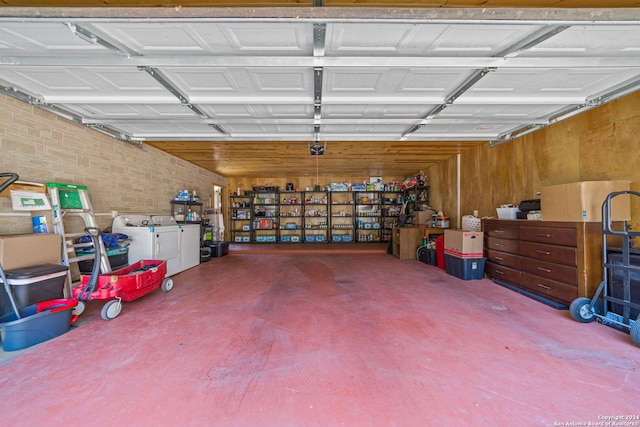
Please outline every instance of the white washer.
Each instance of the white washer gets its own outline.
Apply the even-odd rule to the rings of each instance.
[[[114,217],[112,228],[112,232],[125,234],[131,238],[128,255],[130,264],[140,260],[167,260],[167,276],[173,275],[181,271],[180,267],[178,226],[173,217],[163,216],[154,223],[150,215],[141,215],[133,214]]]

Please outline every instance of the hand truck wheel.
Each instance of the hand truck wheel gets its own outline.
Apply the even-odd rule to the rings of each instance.
[[[570,305],[569,310],[572,317],[577,321],[581,323],[588,323],[592,322],[596,319],[596,315],[598,311],[597,303],[591,306],[591,298],[582,297],[574,300]]]
[[[639,315],[635,322],[631,325],[630,330],[630,334],[632,342],[637,345],[640,346],[640,315]]]

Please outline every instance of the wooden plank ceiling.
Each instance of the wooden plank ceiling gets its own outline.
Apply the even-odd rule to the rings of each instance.
[[[54,50],[74,49],[73,45],[65,42],[46,52],[33,51],[21,60],[18,41],[12,50],[11,39],[4,46],[0,41],[0,55],[5,54],[3,47],[7,47],[9,54],[16,55],[17,61],[10,56],[4,56],[5,65],[17,66],[15,73],[13,67],[8,67],[10,74],[3,75],[0,71],[0,82],[8,95],[17,89],[28,88],[46,68],[38,69],[36,74],[28,74],[38,66],[49,67],[68,67],[63,71],[71,73],[80,80],[90,80],[92,76],[87,69],[113,66],[115,71],[108,75],[98,70],[94,74],[107,81],[108,85],[119,88],[120,92],[111,92],[94,83],[88,84],[104,91],[101,99],[91,101],[89,95],[68,86],[72,92],[56,91],[55,87],[66,87],[62,80],[47,82],[26,91],[21,100],[28,101],[39,98],[33,103],[49,107],[50,111],[65,114],[80,123],[104,130],[108,128],[124,134],[133,142],[140,141],[224,176],[231,177],[291,177],[314,176],[320,171],[324,176],[337,177],[364,176],[407,176],[479,145],[486,144],[497,134],[509,134],[508,129],[516,128],[517,116],[526,117],[528,123],[551,125],[558,112],[570,112],[573,106],[583,107],[595,94],[601,95],[605,87],[598,82],[613,79],[618,87],[634,83],[640,75],[639,45],[634,42],[607,45],[595,43],[595,48],[576,44],[581,37],[579,32],[566,31],[562,42],[546,44],[539,52],[552,52],[555,48],[558,52],[547,57],[551,72],[540,73],[543,58],[534,53],[523,59],[530,68],[522,75],[516,75],[516,67],[504,70],[500,80],[496,77],[487,87],[477,86],[478,91],[461,103],[451,108],[454,101],[489,72],[496,71],[489,59],[497,56],[514,61],[520,50],[506,51],[515,47],[522,50],[543,42],[570,27],[565,22],[553,23],[545,19],[544,9],[536,9],[535,17],[540,20],[539,26],[522,30],[515,25],[507,35],[514,38],[508,42],[502,40],[499,31],[485,39],[486,45],[464,46],[463,31],[458,28],[452,42],[445,46],[446,53],[438,53],[438,35],[431,28],[390,28],[397,34],[391,35],[389,46],[367,46],[367,34],[373,35],[372,27],[362,27],[360,38],[340,27],[313,27],[314,37],[323,37],[327,31],[327,47],[335,47],[325,64],[324,79],[316,80],[308,75],[291,70],[304,68],[316,70],[299,52],[309,52],[309,28],[293,28],[290,32],[301,38],[287,41],[284,31],[271,39],[278,44],[275,54],[269,52],[270,47],[265,44],[271,40],[267,37],[264,46],[260,47],[256,38],[265,27],[255,27],[250,38],[229,41],[229,47],[223,44],[216,46],[222,57],[169,51],[179,46],[178,42],[172,46],[169,39],[157,44],[141,31],[126,27],[126,16],[143,17],[144,12],[122,9],[122,15],[108,13],[110,19],[105,23],[76,19],[86,16],[101,17],[100,13],[86,12],[98,8],[154,8],[156,13],[159,8],[169,8],[168,16],[192,8],[202,8],[204,14],[211,12],[211,8],[227,8],[223,15],[247,23],[254,16],[251,8],[275,8],[272,17],[277,20],[283,17],[289,23],[293,18],[281,10],[297,8],[306,14],[307,23],[324,21],[314,21],[314,14],[310,10],[344,8],[344,18],[371,24],[384,21],[393,10],[407,10],[402,14],[393,15],[398,23],[412,16],[413,10],[437,9],[481,8],[490,21],[492,7],[517,20],[527,20],[527,15],[518,16],[512,12],[504,12],[505,8],[581,8],[640,8],[640,0],[393,0],[287,0],[265,1],[237,0],[58,0],[0,0],[0,5],[5,7],[8,12],[5,16],[17,16],[33,7],[48,8],[30,14],[55,17],[66,16],[73,17],[72,23],[63,23],[69,27],[75,36],[95,41],[96,33],[101,41],[108,40],[117,40],[116,48],[126,47],[127,59],[100,57],[101,52],[86,50],[87,46],[78,46],[85,49],[77,57],[67,52],[56,60]],[[167,101],[166,92],[157,97],[157,88],[141,80],[127,87],[128,75],[122,74],[119,81],[113,75],[126,65],[128,59],[139,70],[145,71],[155,79],[152,84],[160,83],[179,99],[188,89],[188,99],[182,101],[182,106],[187,106],[204,119],[197,122],[192,118],[186,118],[178,104]],[[569,62],[564,63],[559,59],[564,51],[571,59],[583,60],[592,67],[585,74],[598,74],[591,80],[580,73],[582,65],[578,64],[577,73],[563,74],[557,71],[568,67]],[[594,66],[602,55],[598,50],[617,49],[621,52],[615,59],[621,65],[619,69],[609,65],[606,74]],[[429,63],[420,63],[420,51],[424,57],[448,56],[451,67],[447,68],[440,64],[433,64],[439,71],[429,75]],[[208,66],[232,70],[227,73],[202,75],[196,78],[189,67]],[[216,37],[249,36],[249,32],[243,33],[235,28],[221,28],[211,32],[211,41]],[[237,107],[230,108],[235,94],[229,89],[243,86],[247,87],[254,85],[262,89],[245,92]],[[321,138],[323,132],[334,137],[327,140],[324,155],[315,157],[310,154],[310,145],[316,143],[324,147],[325,139]],[[194,25],[189,34],[193,39],[198,38],[198,49],[205,44],[200,38],[206,36],[205,32]],[[260,61],[274,62],[277,66],[267,80],[265,71],[258,72],[263,65]],[[450,115],[440,115],[432,134],[423,127],[446,108]],[[469,58],[479,60],[478,64],[488,64],[483,73],[473,74],[474,64],[468,65],[464,61],[472,62]],[[141,115],[148,110],[157,116],[146,116],[146,122],[133,125],[130,117]],[[165,134],[175,133],[176,138],[153,137],[153,126],[165,129]],[[313,40],[313,58],[325,60],[324,53],[317,54],[318,46],[324,50],[324,45]],[[119,105],[112,100],[123,95],[132,96],[120,106],[124,112],[114,109]],[[162,66],[145,66],[145,60],[153,62],[153,58],[164,65],[166,71],[158,73]],[[169,130],[169,120],[163,121],[162,116],[176,118],[176,131]],[[5,34],[16,35],[23,29],[8,26]],[[362,87],[348,92],[351,88],[343,85],[348,82],[357,86],[358,79],[362,80]],[[357,73],[352,70],[358,67],[357,60],[360,55],[363,63],[376,65],[366,65]],[[218,137],[207,141],[206,134],[212,130],[220,131]],[[33,37],[35,47],[38,43],[38,36],[30,34],[25,30],[24,34],[15,37]],[[310,138],[298,137],[287,141],[286,135],[300,135],[310,133]],[[367,98],[367,92],[374,88],[379,92],[372,98]],[[502,120],[496,120],[490,125],[482,120],[500,116]],[[329,22],[339,22],[340,14],[333,13]],[[542,83],[556,78],[563,83],[558,85]],[[276,98],[280,100],[267,107],[266,98]],[[187,34],[183,28],[175,27],[173,34]],[[255,126],[246,118],[247,112],[255,118]],[[199,129],[189,131],[189,126],[203,126],[206,132]],[[611,31],[609,26],[601,33],[611,38]],[[184,63],[172,62],[179,53]],[[278,84],[290,90],[273,91]],[[367,14],[360,16],[357,11],[367,7]],[[587,53],[581,57],[575,52],[582,48]],[[66,63],[82,67],[83,74]],[[321,119],[319,100],[323,94],[323,98]],[[530,105],[524,106],[525,101],[519,102],[528,96]],[[501,105],[515,100],[514,107]],[[440,135],[456,133],[454,137],[447,138]],[[220,80],[210,85],[206,83],[214,78]],[[569,82],[575,80],[576,84],[567,89]],[[407,62],[404,68],[394,62]],[[132,101],[134,96],[147,101]],[[50,91],[43,96],[38,89]],[[456,49],[467,53],[452,54]],[[493,30],[486,25],[486,35]],[[487,132],[487,139],[482,139],[482,132]],[[373,70],[367,78],[367,67]],[[515,86],[524,83],[525,90]],[[266,14],[259,13],[264,23]],[[196,41],[189,47],[195,51]],[[350,79],[338,80],[348,74]],[[243,73],[247,74],[246,80],[241,80]],[[446,36],[446,29],[442,29],[442,36]],[[264,51],[256,53],[256,46]],[[376,63],[375,56],[380,56],[380,61]],[[313,136],[314,124],[316,139],[315,143]],[[191,12],[188,17],[193,17],[196,12]],[[287,78],[292,86],[287,88]],[[474,120],[463,122],[466,117]],[[350,137],[338,137],[341,133]],[[198,135],[190,140],[189,135]],[[474,135],[466,140],[465,135]],[[603,17],[596,12],[593,16]],[[434,32],[427,37],[427,31]],[[279,131],[284,137],[277,137]],[[318,93],[319,88],[326,93]],[[3,11],[0,6],[0,18]],[[473,39],[467,39],[470,45]],[[528,130],[521,126],[519,130]],[[542,99],[543,92],[547,98]]]
[[[376,141],[372,142],[344,141],[328,141],[326,147],[325,154],[321,156],[311,156],[306,142],[280,142],[276,141],[254,142],[205,142],[201,141],[181,142],[152,142],[146,143],[190,162],[228,177],[303,177],[316,176],[318,172],[323,176],[341,178],[370,176],[403,177],[414,175],[420,169],[426,169],[435,164],[482,143],[475,141],[466,142],[396,141]]]

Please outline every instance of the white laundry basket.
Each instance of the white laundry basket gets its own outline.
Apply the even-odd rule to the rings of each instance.
[[[481,219],[471,215],[465,215],[462,219],[462,230],[465,231],[481,231]]]

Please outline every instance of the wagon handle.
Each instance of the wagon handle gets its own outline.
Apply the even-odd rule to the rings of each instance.
[[[77,299],[82,300],[89,300],[96,287],[98,280],[100,264],[99,261],[101,256],[99,240],[98,240],[101,235],[101,230],[97,227],[86,227],[84,230],[92,239],[94,247],[95,257],[90,278]]]

